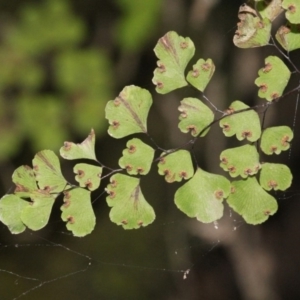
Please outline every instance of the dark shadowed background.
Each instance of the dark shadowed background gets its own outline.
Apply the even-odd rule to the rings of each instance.
[[[216,72],[205,93],[220,110],[226,109],[231,102],[238,99],[252,106],[263,102],[257,96],[257,88],[254,83],[259,68],[263,67],[265,56],[277,53],[269,47],[244,50],[234,47],[232,40],[236,28],[238,8],[244,1],[196,0],[88,0],[84,1],[50,0],[34,1],[0,0],[0,170],[1,196],[12,190],[11,175],[18,165],[30,164],[35,153],[43,149],[51,149],[57,153],[65,140],[81,142],[93,127],[97,135],[96,148],[98,159],[116,169],[118,160],[126,143],[126,139],[114,140],[106,134],[108,124],[104,117],[104,105],[119,94],[124,86],[134,84],[150,90],[154,100],[148,123],[149,133],[162,148],[169,149],[183,144],[189,138],[178,130],[178,103],[185,95],[197,96],[193,90],[175,91],[164,96],[156,94],[152,81],[156,60],[153,49],[158,39],[171,29],[183,36],[188,36],[196,43],[196,57],[212,58],[216,66]],[[46,228],[38,232],[27,231],[19,235],[11,235],[5,225],[0,224],[0,300],[57,299],[102,299],[225,300],[230,299],[261,300],[300,299],[300,258],[299,147],[299,115],[295,127],[295,138],[291,153],[281,155],[279,160],[289,165],[295,175],[291,192],[278,194],[279,211],[264,224],[259,226],[250,226],[226,207],[224,218],[217,223],[205,225],[189,218],[175,208],[173,194],[180,184],[168,185],[157,173],[156,165],[141,183],[145,196],[156,211],[156,220],[151,226],[137,230],[127,231],[110,222],[104,194],[93,203],[98,223],[93,233],[83,238],[76,238],[69,234],[60,218],[61,198],[56,201],[50,221]],[[196,153],[202,168],[220,174],[219,153],[235,139],[224,139],[221,130],[216,123],[207,137],[196,144]],[[295,112],[296,94],[269,108],[265,125],[279,124],[292,126]],[[62,162],[63,174],[72,181],[72,163]],[[101,194],[108,181],[104,181],[93,195],[94,199]],[[292,59],[299,66],[299,52],[292,55]]]

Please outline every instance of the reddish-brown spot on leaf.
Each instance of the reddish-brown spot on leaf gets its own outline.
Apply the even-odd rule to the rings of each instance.
[[[71,195],[70,194],[68,191],[64,191],[64,199],[70,199]]]
[[[136,146],[132,145],[131,144],[128,148],[128,152],[130,153],[134,153],[136,150]]]
[[[187,176],[187,172],[186,171],[183,171],[179,172],[179,175],[180,177],[185,179]]]
[[[188,43],[186,42],[181,42],[180,45],[181,48],[184,49],[188,47]]]
[[[236,190],[234,186],[231,186],[230,191],[231,194],[234,194]]]
[[[164,157],[160,157],[159,160],[160,165],[161,164],[165,164],[165,158]]]
[[[164,86],[162,82],[158,81],[155,83],[158,89],[162,89]]]
[[[226,157],[222,157],[221,160],[222,163],[226,165],[228,163],[228,159]]]
[[[226,110],[225,109],[225,114],[228,115],[229,115],[233,113],[234,113],[235,109],[234,111],[234,108],[230,107]]]
[[[160,62],[158,62],[158,69],[160,73],[164,73],[166,70],[166,68],[164,64]]]
[[[268,88],[267,84],[261,84],[259,87],[260,92],[265,93],[266,92]]]
[[[294,13],[296,12],[296,6],[293,4],[289,5],[288,8],[289,12],[293,14]]]
[[[50,193],[51,189],[51,187],[49,186],[45,186],[43,189],[44,192],[49,193]]]
[[[228,166],[228,171],[231,173],[235,173],[236,172],[236,168],[234,166],[230,166],[229,168]]]
[[[166,169],[163,171],[163,172],[165,176],[168,176],[170,174],[170,170]]]
[[[216,190],[214,193],[215,197],[219,200],[222,200],[224,195],[223,191],[221,190]]]
[[[273,146],[275,145],[271,146],[270,150],[273,154],[274,153],[277,151],[277,146]]]
[[[278,98],[279,97],[279,93],[275,92],[274,91],[271,95],[272,100],[274,100]]]
[[[89,179],[85,182],[85,186],[89,189],[91,189],[93,185],[91,181],[91,179]]]
[[[187,129],[191,134],[195,135],[197,133],[196,126],[194,125],[189,125],[188,127],[187,125]]]
[[[14,191],[15,193],[20,192],[29,192],[29,189],[23,186],[24,185],[16,184],[16,187]]]
[[[137,173],[140,174],[144,173],[144,169],[141,167],[137,167]]]
[[[128,221],[127,220],[123,220],[120,222],[124,225],[127,225],[128,223]]]
[[[281,142],[282,146],[286,147],[287,145],[288,147],[289,137],[290,136],[284,136],[281,140]]]
[[[84,177],[85,173],[83,170],[77,170],[77,174],[79,178],[80,178]]]
[[[269,210],[267,210],[263,212],[265,216],[266,215],[267,216],[271,214],[271,211]]]
[[[113,179],[109,182],[111,183],[111,187],[115,188],[117,185],[117,181]]]
[[[111,199],[115,198],[116,194],[114,191],[108,191],[109,195],[109,196]]]
[[[264,23],[262,21],[259,21],[256,23],[256,27],[260,29],[264,28]]]
[[[189,115],[185,112],[187,111],[182,111],[180,116],[183,118],[185,118]]]
[[[229,132],[231,128],[229,124],[225,123],[221,126],[224,126],[222,127],[224,131]]]
[[[268,187],[272,188],[273,189],[277,187],[278,185],[276,181],[275,180],[271,180],[269,181],[268,182]]]
[[[117,129],[118,128],[120,124],[119,121],[114,120],[112,123],[112,127],[115,129]]]
[[[65,141],[64,144],[64,149],[65,151],[69,151],[71,149],[72,143],[67,141]]]
[[[211,64],[210,64],[206,62],[202,64],[201,67],[203,71],[209,71],[211,68]]]
[[[64,200],[63,208],[64,207],[66,208],[70,206],[71,202],[69,199],[68,199]]]
[[[244,174],[246,175],[250,175],[252,172],[253,171],[249,168],[248,168],[244,170]]]
[[[272,65],[270,63],[266,63],[265,67],[263,68],[263,72],[266,73],[267,73],[272,70]]]
[[[69,216],[67,219],[67,220],[70,224],[74,224],[75,222],[75,220],[73,216]]]
[[[246,130],[242,132],[242,137],[245,138],[252,137],[252,132],[248,130]]]
[[[114,99],[116,100],[113,101],[114,106],[117,107],[121,104],[121,102],[119,98],[118,97]]]
[[[141,221],[138,221],[137,225],[138,223],[138,226],[142,226],[143,225],[143,221],[139,220]]]
[[[197,78],[199,75],[200,74],[198,69],[196,68],[194,68],[192,72],[192,77]]]
[[[125,167],[128,172],[132,171],[133,168],[132,165],[129,164],[125,166]]]
[[[33,168],[34,171],[38,172],[39,170],[39,169],[38,165],[34,165]]]

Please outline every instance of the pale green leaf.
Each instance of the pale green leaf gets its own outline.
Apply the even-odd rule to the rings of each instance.
[[[279,28],[275,36],[277,40],[284,49],[289,52],[300,48],[300,31],[299,24],[294,24],[288,23],[288,24]]]
[[[270,0],[266,1],[258,0],[254,0],[258,2],[257,5],[256,9],[260,14],[262,18],[267,18],[271,21],[273,21],[283,10],[282,5],[281,7],[282,0]]]
[[[28,206],[31,205],[26,201],[16,196],[17,195],[9,194],[11,195],[6,195],[1,198],[0,201],[0,221],[7,226],[11,233],[16,234],[22,233],[26,228],[26,227],[23,223],[20,216],[22,211]]]
[[[161,38],[159,40],[157,44],[154,49],[154,51],[158,59],[157,65],[158,65],[154,72],[153,82],[156,86],[156,91],[159,93],[164,94],[187,85],[184,72],[187,65],[191,58],[193,57],[195,50],[194,44],[190,38],[185,38],[178,35],[175,31],[170,31]]]
[[[136,178],[121,174],[114,174],[110,179],[110,183],[107,187],[106,190],[109,195],[106,199],[109,206],[112,207],[109,215],[112,222],[116,223],[118,225],[122,225],[124,229],[136,229],[151,224],[155,218],[155,214],[153,209],[145,199],[142,193],[140,186],[140,180]]]
[[[286,126],[277,126],[273,127],[270,127],[264,130],[262,135],[260,147],[264,153],[270,155],[275,153],[280,155],[281,151],[285,151],[289,149],[290,147],[290,143],[293,138],[293,133],[290,127]]]
[[[291,23],[298,24],[300,23],[300,0],[283,0],[282,5],[282,6],[286,11],[285,15],[286,17]]]
[[[258,74],[259,76],[255,81],[255,83],[259,88],[258,96],[261,98],[264,98],[269,101],[276,99],[282,95],[285,88],[290,78],[291,73],[287,67],[281,59],[275,56],[268,56],[265,60],[265,67],[259,70]]]
[[[271,33],[271,21],[265,17],[262,21],[256,11],[252,8],[245,4],[243,4],[239,10],[238,17],[240,20],[237,25],[237,29],[234,36],[233,41],[236,46],[242,48],[247,48],[258,47],[268,45]]]
[[[144,143],[139,139],[135,138],[129,140],[126,145],[127,147],[123,152],[123,156],[120,158],[119,163],[120,167],[124,169],[131,175],[146,175],[150,170],[153,161],[154,155],[154,149],[148,145]]]
[[[213,75],[215,70],[215,66],[212,60],[207,58],[206,62],[204,59],[199,59],[195,65],[193,65],[193,70],[188,72],[187,78],[186,78],[189,83],[193,86],[199,90],[203,92],[211,79]]]
[[[149,110],[152,104],[152,97],[150,93],[146,90],[136,86],[131,85],[124,88],[119,95],[115,100],[110,100],[107,104],[105,110],[106,115],[105,116],[109,121],[110,126],[109,127],[108,132],[112,137],[117,138],[121,138],[129,135],[135,133],[147,133],[147,119]]]
[[[230,207],[244,218],[247,223],[255,225],[262,223],[268,219],[270,215],[272,215],[277,211],[278,207],[277,202],[274,197],[269,194],[260,186],[255,177],[250,177],[245,180],[233,181],[232,184],[231,193],[228,198],[227,201]]]
[[[95,150],[95,133],[93,129],[92,129],[90,133],[86,139],[80,144],[76,144],[71,142],[64,142],[64,146],[60,148],[60,155],[64,158],[69,160],[78,159],[85,159],[98,160],[96,159]]]
[[[214,115],[210,108],[207,106],[200,100],[196,98],[184,98],[181,102],[181,104],[178,109],[181,113],[179,117],[180,122],[178,126],[181,131],[185,133],[190,132],[192,136],[196,136],[200,134],[214,119]],[[203,132],[200,136],[205,136],[209,130],[209,128]]]
[[[224,171],[228,171],[231,177],[235,177],[240,176],[244,178],[248,177],[249,175],[253,175],[257,173],[261,167],[259,161],[259,155],[254,145],[244,145],[239,147],[227,149],[222,152],[220,156],[221,163],[220,165]]]
[[[37,186],[35,177],[34,172],[32,168],[28,166],[21,166],[15,170],[12,176],[12,180],[16,185],[15,191],[14,192],[17,196],[22,197],[29,198],[32,192],[37,189]]]
[[[45,150],[38,152],[35,156],[33,160],[33,168],[39,188],[46,190],[53,193],[59,193],[63,191],[66,187],[67,183],[62,174],[61,171],[59,160],[55,153],[50,150]]]
[[[62,214],[61,216],[63,221],[67,222],[66,226],[68,230],[72,231],[74,236],[81,237],[91,233],[95,226],[96,221],[94,212],[92,206],[90,196],[90,191],[81,188],[77,188],[66,192],[64,192],[64,203],[61,207]]]
[[[96,190],[99,187],[101,179],[102,172],[102,168],[98,166],[91,165],[83,163],[80,163],[75,165],[73,170],[76,175],[75,178],[78,183],[79,181],[80,187],[85,187],[92,191]]]
[[[249,108],[249,106],[240,101],[236,101],[232,102],[228,110],[227,109],[228,116],[220,120],[220,127],[222,127],[224,135],[228,137],[236,135],[237,139],[241,141],[246,138],[247,140],[252,142],[256,141],[260,138],[261,132],[261,127],[260,120],[258,114],[253,110],[249,110],[244,112],[238,113],[234,113],[238,111]]]
[[[177,181],[182,181],[182,179],[188,179],[192,177],[194,173],[194,171],[190,152],[186,150],[179,150],[169,154],[163,153],[160,158],[158,165],[158,174],[165,176],[165,180],[170,183]]]
[[[32,192],[30,205],[28,205],[22,210],[21,215],[21,219],[24,224],[29,228],[34,231],[39,230],[47,225],[50,216],[51,210],[55,200],[56,195],[52,195],[45,191],[41,190],[37,190]]]
[[[292,174],[290,170],[287,166],[283,164],[271,163],[264,163],[263,165],[262,163],[262,168],[260,174],[260,184],[264,189],[269,191],[273,189],[276,190],[281,190],[283,191],[287,189],[291,186],[292,180]]]
[[[218,220],[223,216],[223,204],[222,202],[224,198],[228,197],[230,190],[230,182],[225,177],[218,175],[206,172],[198,168],[192,179],[191,179],[177,190],[175,194],[175,203],[179,209],[190,217],[196,217],[200,222],[209,223]]]

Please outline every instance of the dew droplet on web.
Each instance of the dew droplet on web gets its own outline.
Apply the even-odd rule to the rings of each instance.
[[[184,280],[188,278],[187,277],[190,271],[190,269],[187,269],[184,273],[183,278]]]
[[[220,228],[218,226],[218,222],[216,221],[212,222],[214,223],[214,228],[216,229]]]

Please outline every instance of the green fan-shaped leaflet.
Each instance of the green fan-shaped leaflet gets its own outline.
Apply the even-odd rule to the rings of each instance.
[[[114,174],[110,179],[110,184],[107,185],[106,192],[110,195],[106,198],[108,206],[112,207],[109,215],[112,222],[116,223],[118,225],[122,225],[124,229],[136,229],[151,224],[155,218],[155,214],[153,209],[145,199],[142,193],[140,186],[140,179],[121,174]]]
[[[16,234],[22,233],[26,228],[26,227],[22,221],[20,216],[22,211],[28,206],[30,205],[29,202],[22,199],[15,195],[11,194],[2,197],[0,201],[0,221],[7,226],[11,233]]]
[[[223,170],[228,171],[231,177],[235,177],[240,176],[244,178],[248,177],[249,175],[253,175],[257,173],[261,167],[259,161],[259,155],[254,145],[244,145],[239,147],[227,149],[222,152],[220,156],[221,162],[220,166],[221,166]]]
[[[45,150],[38,152],[35,156],[33,160],[33,168],[38,185],[40,189],[48,190],[50,192],[55,193],[59,193],[63,191],[66,187],[67,183],[62,174],[58,157],[57,157],[53,151],[49,150]]]
[[[12,176],[12,180],[16,185],[15,192],[14,190],[15,195],[19,196],[20,197],[29,198],[32,192],[37,189],[37,186],[35,177],[34,172],[32,168],[28,166],[19,166],[14,172]]]
[[[98,160],[96,159],[95,150],[95,133],[93,129],[92,129],[90,133],[86,139],[81,143],[80,144],[76,144],[72,142],[64,142],[64,146],[60,148],[60,155],[65,159],[71,160],[76,159],[85,159]]]
[[[285,15],[288,20],[292,23],[296,24],[300,23],[300,1],[298,0],[283,0],[282,5],[282,6],[286,11]]]
[[[157,63],[158,67],[155,69],[154,73],[153,82],[156,86],[156,91],[159,93],[164,94],[187,85],[184,72],[187,65],[191,58],[193,57],[195,50],[194,44],[190,38],[186,38],[179,36],[175,31],[170,31],[161,38],[159,39],[157,44],[154,49],[155,54],[159,60]]]
[[[254,225],[262,223],[267,220],[269,216],[274,214],[277,211],[278,207],[277,201],[260,186],[255,177],[250,177],[245,180],[233,181],[232,184],[231,193],[228,198],[227,201],[230,207],[236,212],[241,215],[248,224],[252,224]]]
[[[148,145],[144,143],[139,139],[135,138],[129,140],[126,145],[127,147],[123,152],[123,156],[120,158],[119,163],[120,167],[127,170],[128,174],[133,175],[138,175],[136,174],[145,175],[150,171],[151,165],[153,161],[154,155],[154,149]]]
[[[200,100],[196,98],[185,98],[181,101],[181,105],[177,108],[181,113],[179,117],[180,122],[179,122],[178,126],[181,131],[185,133],[190,132],[194,137],[200,134],[200,132],[206,128],[214,119],[214,115],[210,108],[207,106]],[[203,132],[200,136],[205,136],[209,130],[209,128]]]
[[[57,195],[49,194],[48,191],[41,190],[37,190],[31,193],[31,203],[24,208],[21,213],[21,219],[24,224],[29,228],[34,231],[39,230],[47,225],[50,215],[53,204]]]
[[[223,214],[223,199],[229,195],[230,191],[230,182],[224,176],[209,173],[198,168],[192,179],[191,179],[177,190],[175,194],[175,203],[179,209],[190,217],[196,217],[200,222],[209,223],[215,221],[221,218]]]
[[[270,127],[264,130],[262,134],[261,142],[260,146],[263,152],[268,155],[274,154],[280,154],[282,150],[283,151],[288,150],[290,147],[290,142],[293,138],[293,133],[290,127],[286,126],[278,126],[274,127]]]
[[[183,179],[188,179],[192,177],[194,173],[193,165],[192,162],[190,152],[186,150],[179,150],[167,155],[163,153],[158,164],[158,174],[165,176],[165,180],[170,183],[176,181],[180,181]]]
[[[110,126],[109,127],[108,132],[112,137],[117,138],[121,138],[129,135],[134,133],[147,132],[147,119],[149,110],[152,103],[152,98],[150,93],[146,90],[136,86],[126,86],[115,100],[110,100],[107,104],[105,110],[106,115],[105,116],[109,121]]]
[[[102,172],[102,168],[98,166],[91,165],[83,163],[80,163],[75,165],[73,170],[76,175],[75,180],[80,183],[80,187],[85,187],[91,191],[95,190],[99,187],[101,179]]]
[[[260,76],[255,80],[255,84],[259,87],[258,95],[260,98],[264,98],[269,101],[271,101],[281,96],[290,78],[291,73],[282,60],[275,56],[270,56],[265,59],[265,67],[259,70],[258,75]]]
[[[238,17],[240,20],[237,25],[237,29],[234,36],[233,41],[236,46],[242,48],[249,48],[263,46],[268,44],[270,38],[271,30],[271,21],[265,17],[262,21],[256,11],[252,8],[245,4],[243,4],[239,10]]]
[[[293,24],[289,23],[285,26],[281,26],[278,30],[276,34],[276,38],[277,40],[285,50],[289,52],[300,48],[300,29],[299,24]]]
[[[287,166],[283,164],[271,163],[263,163],[262,166],[260,174],[260,179],[259,177],[260,184],[264,189],[269,191],[273,189],[276,190],[281,190],[283,191],[289,188],[292,182],[292,174],[290,170]]]
[[[92,206],[90,198],[90,191],[81,188],[77,188],[69,191],[64,191],[64,203],[61,207],[62,214],[61,216],[63,221],[67,222],[66,227],[75,235],[73,236],[81,237],[91,233],[95,226],[95,215]]]
[[[239,113],[233,113],[241,110],[249,108],[249,106],[240,101],[236,101],[232,102],[228,110],[227,109],[228,116],[220,120],[220,128],[222,126],[224,135],[228,137],[236,135],[237,139],[241,141],[241,140],[246,139],[252,142],[257,141],[260,137],[261,133],[261,129],[260,120],[258,114],[253,110],[251,110]]]
[[[270,0],[266,1],[258,0],[254,0],[258,2],[256,8],[258,12],[259,12],[262,18],[267,18],[271,21],[273,21],[283,10],[282,5],[281,7],[282,0]]]
[[[199,59],[195,65],[193,65],[193,70],[188,72],[187,78],[186,78],[189,83],[193,86],[199,90],[203,92],[211,79],[213,75],[215,70],[215,66],[212,60],[207,58],[206,62],[204,59]]]

